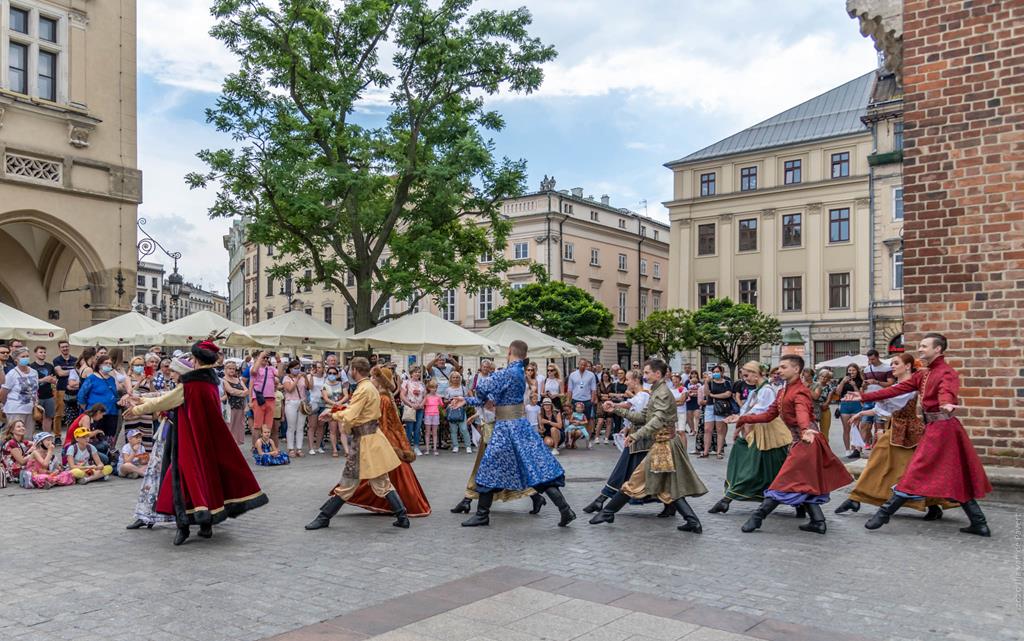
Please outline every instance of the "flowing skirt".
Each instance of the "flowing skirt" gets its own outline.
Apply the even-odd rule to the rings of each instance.
[[[430,505],[411,465],[403,461],[401,465],[388,473],[391,482],[401,499],[410,517],[425,517],[431,513]],[[349,505],[362,508],[372,512],[387,514],[392,514],[392,510],[386,498],[376,496],[367,480],[363,480],[348,501]]]
[[[479,495],[477,491],[475,479],[477,474],[488,443],[493,434],[493,424],[485,424],[481,430],[480,439],[474,463],[466,487],[465,498],[472,500],[478,499]],[[505,502],[527,497],[537,492],[532,488],[527,488],[523,490],[504,490],[496,491],[493,500]]]
[[[524,490],[531,487],[539,491],[548,487],[564,487],[564,470],[545,445],[541,437],[525,418],[500,420],[495,423],[494,431],[481,461],[475,480],[478,491],[507,490]]]
[[[915,449],[895,446],[890,443],[891,431],[886,431],[877,439],[867,463],[850,495],[851,500],[880,506],[891,497],[892,489],[904,474],[909,463],[914,455]],[[922,500],[907,501],[903,506],[924,512],[927,506],[939,505],[947,510],[957,505],[941,498],[929,498]]]
[[[163,467],[164,452],[166,432],[169,427],[168,419],[164,419],[159,425],[154,435],[154,442],[147,468],[142,480],[138,498],[134,512],[134,518],[140,520],[146,524],[170,523],[175,521],[174,516],[155,513],[154,508],[155,502],[158,495]]]
[[[729,458],[725,483],[725,498],[741,501],[762,501],[764,493],[778,474],[787,458],[787,447],[764,450],[749,446],[745,438],[737,438]]]
[[[261,466],[271,466],[286,465],[290,463],[290,456],[285,452],[280,452],[276,455],[273,455],[268,452],[263,453],[259,453],[254,450],[253,453],[255,464]]]
[[[983,497],[993,489],[978,456],[961,423],[955,418],[928,423],[922,438],[903,476],[896,485],[896,490],[911,496],[947,498],[962,503]]]
[[[697,474],[689,460],[684,446],[679,438],[673,437],[668,443],[674,471],[668,472],[652,472],[652,452],[648,452],[641,463],[622,487],[624,493],[634,499],[642,499],[646,497],[652,497],[664,503],[670,503],[680,498],[701,496],[709,492]]]
[[[600,493],[607,498],[613,497],[621,488],[643,462],[647,455],[648,451],[644,450],[631,453],[629,448],[624,448],[604,487]],[[657,498],[649,496],[638,498],[631,498],[630,504],[640,504],[658,502]]]
[[[827,503],[830,499],[830,492],[851,483],[853,478],[827,445],[822,435],[816,432],[813,442],[809,444],[799,440],[791,446],[790,452],[778,474],[765,493],[765,497],[772,498],[781,503],[794,506],[806,503],[819,504]]]

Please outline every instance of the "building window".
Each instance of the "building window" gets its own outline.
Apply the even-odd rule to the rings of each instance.
[[[902,289],[903,287],[904,270],[903,251],[901,250],[894,253],[892,257],[893,285],[893,289]]]
[[[390,322],[389,316],[391,315],[391,301],[389,298],[385,303],[381,310],[381,314],[380,316],[381,320],[381,324],[385,324]]]
[[[45,41],[53,43],[57,43],[57,30],[58,22],[54,19],[40,16],[39,21],[39,30],[38,35],[39,39]]]
[[[802,160],[792,160],[784,162],[784,184],[797,184],[802,182]]]
[[[312,307],[306,307],[304,310],[305,314],[309,316],[311,316],[313,315],[313,311]]]
[[[757,189],[757,166],[741,168],[741,191],[751,191]]]
[[[346,275],[346,287],[355,287],[355,277],[353,272],[347,270]]]
[[[520,282],[515,282],[517,283],[512,283],[511,287],[512,291],[517,291],[522,289],[525,287],[526,283]]]
[[[27,10],[21,9],[14,7],[10,7],[9,15],[10,19],[10,29],[17,32],[28,35],[29,14]]]
[[[627,309],[627,291],[618,291],[618,323],[624,324],[628,322]]]
[[[140,287],[145,287],[146,281],[146,279],[144,275],[138,275],[137,278],[137,286]]]
[[[303,278],[305,282],[304,289],[305,292],[312,292],[312,270],[305,270]]]
[[[573,212],[573,205],[568,203],[563,203],[562,210],[563,213],[572,214]]]
[[[9,2],[0,2],[5,8],[8,28],[0,34],[0,43],[5,48],[7,57],[5,73],[0,79],[0,86],[14,92],[28,95],[54,103],[60,97],[58,87],[62,50],[61,21],[57,15],[48,15],[49,9],[10,6]],[[0,60],[4,54],[0,52]]]
[[[325,306],[323,312],[323,319],[325,323],[329,324],[333,324],[333,307],[329,306]]]
[[[493,295],[493,290],[490,288],[482,288],[477,295],[478,303],[478,312],[477,316],[478,320],[487,320],[490,313],[493,309],[494,300]]]
[[[158,278],[156,277],[152,277],[151,280],[152,288],[157,289],[159,288],[158,283]]]
[[[653,265],[653,279],[660,279],[661,277],[660,263],[656,262]]]
[[[623,272],[627,271],[627,256],[624,254],[618,254],[618,270]]]
[[[485,250],[481,252],[479,260],[482,263],[489,263],[493,262],[493,255],[489,250]]]
[[[151,304],[153,305],[157,305],[158,303],[158,295],[159,295],[157,291],[151,291]]]
[[[647,275],[647,260],[645,259],[641,259],[639,263],[640,270],[640,274],[643,275]]]
[[[642,236],[646,236],[647,234],[647,227],[641,224],[639,230],[639,235]]]
[[[757,229],[758,223],[757,219],[744,219],[739,221],[739,242],[738,251],[757,251]]]
[[[897,151],[902,151],[904,148],[904,124],[902,121],[894,122],[893,129],[893,148]]]
[[[350,305],[346,305],[346,329],[353,329],[355,322],[355,312],[354,307]]]
[[[904,220],[903,188],[901,186],[893,189],[893,220]]]
[[[700,196],[710,196],[715,195],[715,184],[716,174],[714,173],[700,174]]]
[[[783,298],[782,311],[787,312],[798,312],[802,310],[802,277],[797,276],[791,277],[783,277],[782,281],[783,291]]]
[[[653,239],[655,240],[659,240],[659,230],[654,230],[653,233]]]
[[[8,86],[11,91],[23,94],[28,94],[28,46],[10,41],[8,52]]]
[[[267,311],[266,315],[266,319],[268,320],[272,319],[274,315],[273,311]]]
[[[597,211],[591,210],[590,213],[590,219],[593,221],[599,221],[599,215]]]
[[[266,296],[272,296],[274,292],[274,278],[268,275],[267,280],[267,291]]]
[[[267,255],[269,256],[273,256],[273,248],[272,246],[268,246],[267,249]]]
[[[845,356],[852,356],[861,353],[860,341],[856,339],[846,339],[842,340],[820,341],[814,341],[814,361],[815,363]]]
[[[599,249],[595,248],[591,248],[590,255],[590,266],[599,266]]]
[[[758,302],[757,279],[744,279],[739,281],[739,302],[751,305],[757,307]]]
[[[800,247],[802,243],[802,214],[789,214],[782,217],[782,248],[793,247]]]
[[[656,292],[652,294],[652,302],[654,311],[659,311],[661,307],[661,294]]]
[[[37,78],[37,93],[39,98],[53,102],[57,101],[57,88],[56,84],[57,74],[57,54],[52,52],[40,51],[38,59]]]
[[[626,220],[620,218],[618,222],[618,226],[621,230],[626,228]]]
[[[639,319],[641,320],[645,319],[647,315],[647,311],[648,295],[645,293],[640,293],[640,314]]]
[[[849,177],[850,173],[849,152],[842,152],[831,155],[831,178]]]
[[[829,243],[848,242],[850,239],[850,210],[846,208],[834,209],[829,211]]]
[[[715,224],[703,224],[698,226],[698,256],[713,255],[716,253],[716,236]]]
[[[145,305],[145,292],[143,291],[139,291],[141,292],[137,292],[137,300],[138,304],[143,305]]]
[[[454,322],[456,319],[456,310],[455,306],[456,302],[456,289],[446,289],[442,297],[441,314],[443,319],[450,322]]]
[[[698,283],[698,303],[699,307],[702,307],[715,298],[716,292],[716,283],[712,282]]]
[[[848,309],[850,306],[850,273],[834,273],[829,275],[829,309]]]
[[[514,245],[514,260],[524,260],[529,258],[529,246],[527,242],[516,242]]]
[[[567,261],[574,261],[574,243],[565,243],[563,247],[563,259]]]

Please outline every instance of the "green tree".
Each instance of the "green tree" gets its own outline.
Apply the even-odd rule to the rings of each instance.
[[[693,325],[688,311],[680,309],[655,311],[626,331],[627,344],[631,347],[634,343],[642,346],[646,354],[659,356],[667,360],[674,354],[686,348],[692,341]]]
[[[508,319],[515,320],[550,335],[580,347],[596,349],[601,347],[600,339],[611,336],[613,329],[613,315],[603,304],[583,289],[558,281],[549,280],[542,267],[534,266],[530,268],[538,277],[538,281],[524,285],[521,289],[505,289],[505,304],[493,310],[489,316],[489,322],[493,325]]]
[[[723,364],[727,365],[734,373],[740,361],[766,344],[778,344],[781,340],[781,328],[778,320],[761,312],[754,306],[742,303],[735,303],[728,298],[712,300],[698,310],[689,314],[693,332],[689,334],[688,349],[706,348]]]
[[[299,286],[317,283],[340,293],[355,312],[355,329],[360,332],[387,318],[383,309],[390,299],[417,301],[463,285],[470,291],[499,285],[506,262],[500,257],[510,226],[499,217],[498,202],[524,191],[525,162],[494,158],[494,145],[485,132],[503,129],[503,117],[484,108],[484,97],[503,91],[530,93],[542,84],[541,64],[556,57],[554,49],[528,34],[531,17],[527,9],[469,11],[473,0],[346,0],[216,0],[211,11],[218,21],[211,33],[239,59],[240,69],[226,78],[215,107],[207,111],[207,121],[236,140],[235,148],[201,151],[198,155],[209,170],[187,176],[191,188],[218,186],[210,217],[245,216],[250,239],[273,247],[281,257],[270,274],[279,278],[310,270],[311,277],[298,279]],[[497,257],[486,269],[481,269],[480,257],[485,254]],[[347,273],[354,275],[354,292],[346,287]],[[382,46],[393,52],[383,61]]]

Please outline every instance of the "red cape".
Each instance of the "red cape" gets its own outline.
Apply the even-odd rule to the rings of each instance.
[[[197,524],[216,523],[266,504],[269,500],[262,491],[222,417],[219,393],[219,379],[211,368],[200,368],[182,376],[184,388],[184,403],[176,410],[177,418],[167,437],[169,457],[165,457],[165,470],[155,508],[158,513],[175,515],[179,524]]]

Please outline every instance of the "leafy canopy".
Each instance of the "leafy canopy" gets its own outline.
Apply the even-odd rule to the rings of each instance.
[[[239,59],[240,69],[224,80],[221,95],[206,120],[235,140],[234,148],[201,151],[198,155],[209,170],[186,177],[193,189],[215,185],[218,191],[210,217],[245,216],[250,240],[274,247],[281,256],[270,275],[284,277],[309,270],[312,276],[299,278],[299,285],[318,283],[341,294],[354,311],[357,332],[386,319],[385,306],[390,299],[439,298],[446,289],[464,286],[470,291],[498,286],[506,263],[500,258],[481,270],[480,254],[501,255],[510,225],[499,217],[498,202],[524,191],[525,161],[494,158],[494,144],[484,133],[503,129],[501,114],[485,109],[484,98],[502,91],[530,93],[542,84],[541,64],[555,58],[555,50],[527,33],[532,18],[526,9],[470,11],[472,0],[346,0],[216,0],[211,11],[218,21],[211,33]],[[354,291],[345,286],[349,272],[355,279]]]
[[[646,354],[659,356],[667,360],[693,342],[692,336],[694,329],[689,313],[681,309],[655,311],[626,331],[627,344],[631,347],[635,344],[640,344]]]
[[[759,311],[755,306],[743,303],[735,303],[727,297],[712,300],[698,310],[689,313],[689,321],[692,325],[692,333],[689,334],[690,342],[686,347],[693,349],[703,347],[707,349],[722,363],[727,365],[735,372],[737,366],[741,365],[740,360],[757,351],[764,344],[778,344],[781,340],[781,328],[778,320]]]

